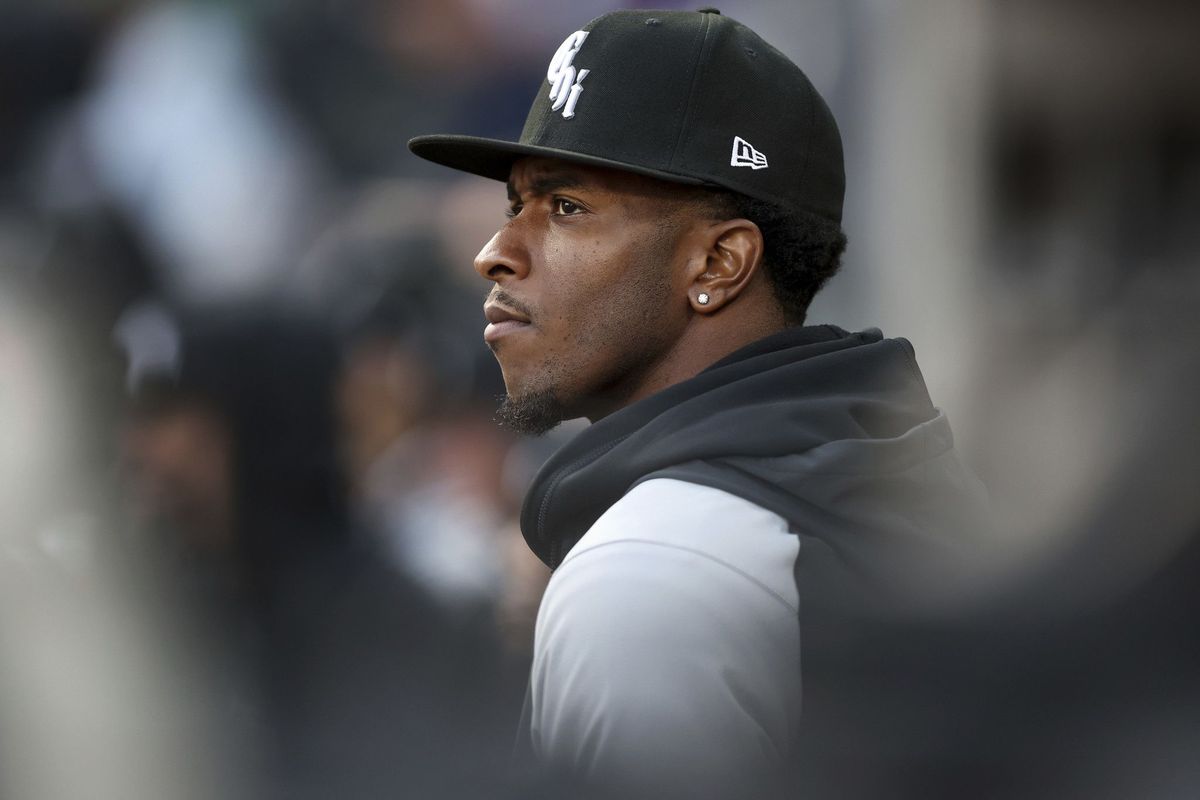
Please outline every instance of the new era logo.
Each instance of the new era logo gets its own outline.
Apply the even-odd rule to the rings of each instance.
[[[749,167],[755,170],[767,168],[768,164],[766,156],[757,150],[745,140],[736,135],[733,140],[732,154],[730,164],[735,167]]]

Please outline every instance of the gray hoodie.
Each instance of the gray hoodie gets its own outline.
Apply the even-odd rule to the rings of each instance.
[[[794,328],[745,347],[696,376],[598,421],[554,456],[538,474],[522,508],[522,530],[533,551],[555,570],[538,618],[527,733],[535,756],[570,775],[627,791],[715,796],[745,791],[747,775],[764,775],[791,757],[801,723],[801,642],[805,664],[848,629],[849,621],[903,615],[929,601],[929,587],[957,578],[961,555],[989,532],[982,488],[957,459],[946,417],[932,405],[908,342],[872,330],[852,334],[831,326]]]

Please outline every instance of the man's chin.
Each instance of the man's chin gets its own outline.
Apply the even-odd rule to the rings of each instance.
[[[524,393],[518,396],[510,394],[505,395],[496,413],[496,419],[499,424],[520,434],[536,436],[543,435],[557,426],[566,418],[566,410],[552,389],[544,389]]]

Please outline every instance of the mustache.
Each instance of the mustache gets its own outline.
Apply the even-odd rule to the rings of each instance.
[[[521,314],[532,320],[534,316],[534,312],[530,307],[499,287],[495,287],[489,294],[485,295],[485,303],[490,302],[495,302]]]

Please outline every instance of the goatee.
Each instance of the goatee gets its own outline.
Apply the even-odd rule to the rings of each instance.
[[[520,434],[535,436],[541,436],[559,425],[564,419],[564,410],[551,389],[530,392],[518,397],[505,395],[496,413],[496,421],[502,426]]]

